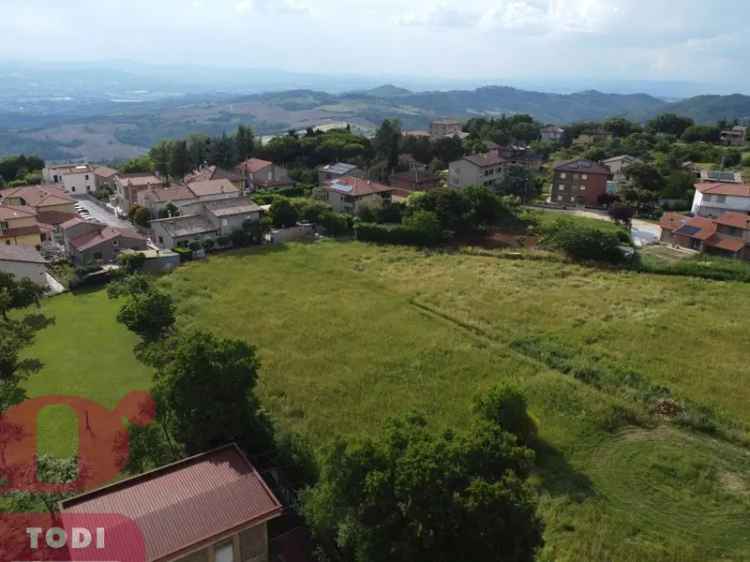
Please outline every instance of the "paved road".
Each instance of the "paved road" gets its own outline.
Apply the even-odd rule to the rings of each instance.
[[[658,224],[638,219],[633,219],[631,233],[633,241],[636,247],[641,247],[659,242],[661,233],[661,230]],[[558,209],[544,208],[545,211],[576,215],[605,221],[611,221],[608,215],[605,211],[599,211],[588,209],[572,209],[566,210]],[[538,209],[536,206],[531,208]]]
[[[132,228],[132,225],[126,220],[121,219],[117,217],[99,201],[92,197],[84,195],[80,195],[75,197],[78,203],[87,210],[89,211],[91,219],[96,220],[109,226],[120,228]]]

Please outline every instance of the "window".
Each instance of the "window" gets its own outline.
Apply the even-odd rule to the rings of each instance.
[[[116,247],[119,245],[119,240],[115,239],[116,240],[113,240],[112,244],[115,248]]]
[[[159,243],[162,244],[164,243],[163,237],[161,236],[159,236],[158,239]]]
[[[176,562],[208,562],[208,554],[209,554],[208,550],[204,548],[203,550],[196,551],[180,559]]]
[[[564,172],[560,174],[560,178],[562,179],[566,179],[566,172],[565,174]]]
[[[87,173],[85,176],[85,180],[87,181],[89,180],[89,176]]]
[[[579,188],[580,191],[584,191],[586,190],[586,186],[582,185],[580,185]]]
[[[726,201],[726,196],[722,195],[718,195],[717,198],[717,202],[720,203],[725,203]]]
[[[563,199],[563,195],[558,195],[558,201],[562,201]]]
[[[75,186],[72,186],[71,189],[72,192],[75,192],[76,190]]]
[[[588,175],[587,174],[583,174],[582,177],[583,180],[587,180],[588,179]]]
[[[217,544],[214,548],[215,562],[235,562],[233,541],[229,540],[222,543]]]

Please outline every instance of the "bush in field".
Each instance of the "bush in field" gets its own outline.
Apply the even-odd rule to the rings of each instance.
[[[568,218],[560,218],[543,230],[542,244],[548,247],[562,251],[571,258],[577,260],[588,260],[605,262],[615,264],[625,262],[625,253],[621,247],[623,242],[617,232],[601,229],[591,225],[578,223]]]
[[[478,397],[475,402],[475,410],[482,418],[497,424],[506,431],[516,436],[520,444],[529,444],[536,432],[536,426],[527,411],[527,400],[518,388],[508,384],[496,386],[488,392]]]
[[[328,235],[333,236],[338,236],[350,233],[352,229],[351,222],[351,218],[347,215],[330,211],[329,211],[322,214],[319,221],[319,225],[323,228]]]

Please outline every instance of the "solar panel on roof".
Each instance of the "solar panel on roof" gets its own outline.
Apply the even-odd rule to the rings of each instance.
[[[702,229],[700,228],[692,226],[686,225],[682,227],[676,232],[679,234],[692,235],[700,231]]]

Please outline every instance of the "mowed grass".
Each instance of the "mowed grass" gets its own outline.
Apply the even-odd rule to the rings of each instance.
[[[150,387],[151,371],[136,360],[132,350],[138,339],[115,320],[120,303],[109,300],[104,290],[74,295],[70,293],[44,300],[41,312],[54,319],[54,323],[37,334],[33,347],[26,354],[42,362],[42,370],[30,377],[24,386],[30,398],[54,395],[78,396],[87,398],[111,410],[131,390],[146,390]],[[37,452],[61,456],[69,456],[77,452],[77,419],[73,411],[66,406],[48,406],[41,411],[37,420]]]
[[[547,527],[543,561],[623,560],[632,561],[744,560],[750,557],[750,469],[747,451],[724,442],[680,430],[668,423],[633,427],[620,414],[632,406],[627,398],[611,396],[522,354],[517,343],[536,338],[557,343],[579,359],[615,363],[673,391],[674,395],[709,405],[734,421],[750,423],[747,355],[750,333],[744,328],[750,309],[750,285],[587,268],[552,259],[516,260],[459,253],[426,253],[419,250],[348,243],[330,242],[226,253],[187,265],[159,282],[177,298],[180,326],[205,329],[224,336],[243,338],[257,347],[262,363],[259,386],[262,403],[282,427],[302,433],[316,447],[337,436],[376,435],[387,417],[411,410],[423,412],[437,429],[463,428],[469,421],[473,397],[499,381],[516,381],[524,388],[539,429],[539,471],[534,477]],[[42,333],[30,354],[42,358],[48,366],[28,384],[52,387],[55,380],[65,393],[82,392],[113,405],[128,389],[148,387],[149,373],[131,357],[135,339],[113,320],[118,306],[101,292],[49,301],[57,310],[58,325]],[[101,323],[85,338],[73,335],[73,327],[88,313]],[[55,359],[60,347],[67,347],[76,369]],[[102,365],[108,365],[110,384],[100,385]],[[45,335],[54,330],[61,342],[45,343]]]

